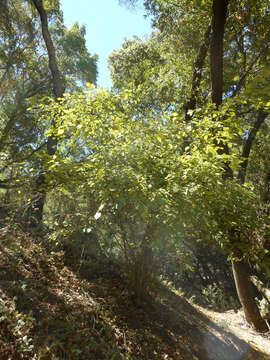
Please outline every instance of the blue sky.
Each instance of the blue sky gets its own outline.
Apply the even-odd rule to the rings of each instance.
[[[131,38],[134,34],[142,38],[151,32],[150,20],[144,18],[144,10],[141,5],[134,10],[129,10],[125,7],[119,5],[118,0],[61,0],[62,9],[64,14],[64,19],[66,26],[70,27],[75,22],[86,25],[86,38],[88,50],[92,53],[97,53],[99,57],[98,66],[98,85],[101,86],[111,87],[111,82],[109,72],[107,65],[107,59],[112,50],[120,48],[122,43],[125,38]]]

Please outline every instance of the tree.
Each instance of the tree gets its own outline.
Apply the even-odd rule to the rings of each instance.
[[[65,90],[65,81],[61,75],[59,69],[56,57],[55,48],[49,31],[47,14],[44,8],[42,0],[31,0],[38,11],[40,18],[43,38],[47,49],[49,61],[49,67],[51,72],[53,92],[56,99],[60,99],[63,95]],[[40,226],[42,221],[43,211],[46,196],[45,183],[46,179],[45,175],[42,171],[37,179],[36,184],[36,190],[35,199],[32,205],[33,210],[35,215],[34,216],[38,226]],[[52,156],[55,154],[57,146],[57,142],[55,137],[52,135],[48,137],[47,143],[47,147],[48,155]]]
[[[204,6],[212,16],[212,27],[210,59],[211,98],[217,109],[221,106],[224,91],[227,97],[234,97],[245,88],[246,81],[253,72],[259,61],[266,58],[267,46],[264,42],[266,24],[268,23],[267,16],[269,9],[264,1],[258,6],[265,10],[259,15],[257,6],[251,0],[240,5],[231,4],[230,9],[232,13],[229,24],[230,30],[225,34],[225,25],[229,1],[214,1],[210,10],[210,1]],[[267,327],[260,315],[256,304],[253,298],[247,271],[243,259],[244,253],[238,249],[239,239],[234,239],[235,230],[231,229],[231,247],[236,242],[236,247],[233,251],[233,257],[241,261],[232,261],[237,290],[248,321],[260,331],[266,331]],[[179,3],[158,1],[146,1],[147,8],[154,15],[154,23],[162,33],[175,33],[175,36],[181,36],[182,30],[178,27],[182,13],[188,14],[184,1]],[[201,73],[207,51],[210,34],[209,28],[207,28],[204,38],[199,49],[197,58],[195,63],[190,97],[186,103],[186,120],[190,121],[192,117],[192,110],[196,109],[196,103],[199,97],[199,91],[202,77]],[[241,185],[245,184],[245,178],[250,152],[257,133],[267,117],[267,112],[259,108],[257,118],[242,149],[242,162],[237,176]],[[230,161],[229,143],[223,141],[215,144],[219,147],[218,155],[224,158],[225,179],[229,181],[233,179],[234,175]],[[237,72],[230,59],[239,58],[240,69],[241,73],[237,76],[233,75],[232,71]],[[223,79],[223,65],[224,53],[223,49],[224,35],[226,42],[226,50],[225,83]],[[256,16],[261,18],[260,21],[254,21],[250,15],[250,10]],[[256,51],[257,55],[251,57],[251,47]],[[203,6],[196,8],[197,12],[201,12]],[[238,50],[239,55],[235,54]],[[196,5],[192,3],[191,7]],[[231,84],[236,81],[235,85]]]
[[[33,113],[27,109],[32,106],[45,96],[53,94],[51,75],[49,70],[47,50],[44,46],[40,23],[31,1],[24,2],[13,0],[3,3],[4,10],[1,14],[0,28],[1,34],[0,52],[1,72],[1,106],[2,106],[0,147],[4,160],[1,165],[3,182],[5,180],[5,187],[10,187],[9,193],[16,203],[15,197],[23,198],[17,194],[21,187],[25,187],[25,195],[24,206],[29,207],[28,199],[33,197],[28,193],[33,190],[34,178],[39,179],[42,169],[41,158],[48,143],[44,131],[44,126],[38,122]],[[49,30],[56,49],[60,71],[65,76],[67,90],[83,88],[87,81],[96,82],[96,65],[97,57],[92,55],[87,51],[84,37],[85,29],[76,25],[70,31],[64,26],[62,14],[57,1],[46,2],[50,26]],[[61,61],[67,57],[69,61]]]
[[[227,0],[221,1],[213,0],[213,13],[212,28],[211,53],[210,57],[211,63],[212,102],[216,105],[217,109],[222,103],[223,85],[223,44],[225,25],[227,14],[229,1]],[[262,318],[252,293],[251,286],[246,266],[242,256],[236,244],[236,248],[233,251],[233,257],[236,259],[232,261],[233,272],[236,286],[239,298],[244,310],[247,321],[255,327],[259,331],[268,331],[268,328],[265,322]],[[247,161],[252,142],[260,125],[266,117],[266,115],[261,114],[259,122],[257,123],[244,147],[244,156],[245,160],[242,164],[241,177],[241,181],[243,184],[245,176],[243,174],[244,168],[246,167],[245,162]],[[232,174],[231,169],[226,166],[226,177],[231,178]],[[228,154],[228,148],[224,145],[223,151]],[[234,237],[235,230],[232,227],[232,237]],[[232,249],[235,239],[232,238]]]
[[[261,319],[251,295],[243,293],[243,265],[247,260],[254,263],[265,262],[266,256],[261,245],[266,243],[268,223],[264,210],[265,204],[261,199],[265,183],[260,187],[256,182],[256,175],[266,179],[269,171],[264,171],[266,160],[260,159],[260,170],[252,160],[260,155],[251,150],[258,145],[265,156],[269,147],[269,137],[265,128],[269,109],[268,88],[263,78],[269,78],[265,66],[268,62],[267,47],[265,41],[269,7],[263,0],[264,11],[260,12],[251,0],[237,5],[228,1],[207,1],[203,3],[182,1],[177,3],[155,0],[146,2],[152,12],[157,32],[147,42],[136,39],[125,42],[122,49],[111,56],[114,85],[113,92],[89,89],[88,94],[66,94],[60,102],[51,100],[41,106],[40,121],[45,124],[50,118],[54,119],[55,127],[50,133],[57,137],[59,151],[52,160],[45,159],[44,166],[50,174],[49,183],[64,192],[81,191],[93,199],[92,227],[100,220],[100,231],[109,235],[109,229],[113,232],[112,246],[124,261],[134,289],[138,299],[144,296],[158,267],[158,259],[164,249],[191,248],[197,260],[200,249],[211,247],[213,252],[218,243],[232,259],[237,286],[248,318],[259,330],[265,330],[265,324]],[[209,263],[199,258],[199,266],[204,266],[203,272],[210,278]],[[247,15],[247,8],[250,4],[257,20]],[[236,68],[235,61],[242,65]],[[210,60],[207,54],[210,47]],[[256,34],[254,42],[252,31]],[[190,33],[194,35],[190,42]]]

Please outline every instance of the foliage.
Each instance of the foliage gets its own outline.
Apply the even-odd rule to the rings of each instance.
[[[1,327],[0,334],[1,356],[5,356],[7,358],[11,356],[14,358],[29,359],[31,355],[31,357],[36,360],[36,356],[33,351],[34,347],[30,332],[33,326],[33,318],[31,314],[25,315],[19,312],[16,308],[15,299],[11,302],[7,302],[0,297],[0,321]]]
[[[233,299],[232,298],[228,298],[224,292],[220,288],[210,285],[208,287],[203,289],[202,294],[203,297],[206,304],[216,310],[223,311],[224,311],[228,310],[232,308],[237,308],[237,304],[235,304]]]
[[[1,15],[0,65],[1,93],[0,141],[1,161],[1,179],[5,180],[8,186],[15,187],[16,183],[24,183],[25,177],[38,176],[41,170],[39,151],[45,149],[48,141],[44,136],[44,128],[37,123],[32,113],[27,111],[28,107],[36,103],[46,95],[52,95],[50,75],[48,65],[48,57],[46,52],[38,17],[31,5],[31,1],[24,1],[10,0],[5,3],[5,8]],[[62,72],[66,78],[67,84],[66,90],[70,91],[75,88],[81,88],[86,81],[91,81],[95,84],[97,72],[96,66],[97,56],[93,56],[88,52],[85,42],[85,29],[77,24],[69,30],[64,26],[62,14],[60,10],[58,1],[46,1],[45,5],[47,10],[50,24],[50,30],[55,41]]]

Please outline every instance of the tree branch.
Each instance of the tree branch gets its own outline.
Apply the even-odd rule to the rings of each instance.
[[[199,89],[201,81],[202,76],[202,72],[210,43],[210,38],[212,26],[211,27],[211,23],[206,30],[204,36],[203,41],[201,44],[195,61],[193,73],[191,85],[190,97],[186,104],[185,109],[185,122],[189,122],[191,118],[191,116],[189,113],[190,110],[194,110],[196,106],[197,98],[199,93]]]
[[[261,55],[262,51],[260,51],[258,55],[255,58],[249,65],[245,72],[243,73],[238,82],[235,88],[232,93],[231,98],[235,97],[242,89],[244,87],[245,83],[245,81],[247,77],[259,59]]]
[[[49,60],[49,65],[53,81],[53,88],[54,94],[56,99],[63,96],[64,90],[65,90],[64,79],[61,77],[57,62],[54,45],[52,41],[50,33],[48,27],[48,21],[47,14],[44,8],[42,0],[32,0],[32,1],[38,12],[40,17],[43,37],[45,42],[48,54]]]
[[[245,181],[248,164],[250,152],[257,134],[268,114],[260,110],[258,114],[257,119],[252,129],[251,130],[247,140],[246,141],[243,147],[242,156],[244,160],[241,165],[241,167],[238,175],[238,179],[240,183],[240,184],[244,184]]]

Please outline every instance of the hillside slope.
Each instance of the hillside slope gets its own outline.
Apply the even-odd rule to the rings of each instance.
[[[241,317],[235,318],[233,313],[217,314],[193,306],[175,292],[162,285],[140,308],[136,307],[128,295],[124,280],[110,264],[94,266],[94,259],[92,265],[73,262],[70,266],[64,265],[62,253],[47,252],[41,244],[35,244],[26,237],[20,240],[10,237],[2,238],[0,252],[0,359],[91,359],[95,360],[110,359],[167,360],[171,359],[188,360],[261,360],[270,359],[270,342],[269,335],[257,335],[241,321]]]

